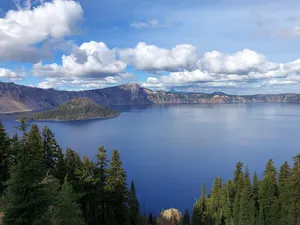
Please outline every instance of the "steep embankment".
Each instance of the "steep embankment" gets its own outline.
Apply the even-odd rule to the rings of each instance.
[[[187,104],[200,103],[235,103],[258,102],[275,102],[300,103],[300,94],[285,94],[263,95],[240,96],[234,95],[227,95],[223,93],[202,94],[200,93],[177,93],[160,91],[156,92],[146,88],[144,88],[136,84],[127,84],[108,88],[85,91],[60,91],[52,89],[45,89],[30,87],[9,83],[0,82],[0,112],[7,112],[33,110],[50,109],[67,102],[74,98],[78,98],[87,97],[99,104],[108,105],[127,105],[150,104],[168,104],[183,103]]]

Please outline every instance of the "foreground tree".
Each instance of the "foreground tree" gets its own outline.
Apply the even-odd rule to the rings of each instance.
[[[183,217],[182,221],[182,225],[190,225],[190,217],[188,209],[186,209],[184,214]]]
[[[60,191],[57,194],[57,199],[55,204],[51,209],[50,217],[52,225],[66,225],[70,224],[75,225],[82,225],[84,224],[82,214],[80,209],[80,205],[76,203],[78,199],[79,196],[75,192],[73,188],[69,183],[67,178],[66,177]]]
[[[6,195],[6,199],[8,203],[5,215],[3,219],[4,224],[12,224],[16,225],[20,224],[37,224],[41,223],[41,219],[47,210],[48,204],[47,206],[48,196],[46,192],[45,194],[44,184],[41,183],[46,174],[46,170],[44,165],[43,150],[42,139],[37,125],[32,125],[31,129],[28,135],[24,135],[21,143],[21,147],[17,154],[17,164],[12,169],[11,177],[8,183],[8,190]]]
[[[277,173],[274,164],[273,160],[270,159],[267,164],[263,179],[260,183],[259,192],[259,204],[260,208],[259,215],[259,224],[265,225],[272,224],[273,224],[273,217],[272,208],[275,203],[277,199]]]
[[[0,122],[0,196],[2,196],[6,188],[6,183],[9,178],[9,174],[10,158],[10,142],[9,138],[1,121]]]
[[[140,206],[136,195],[136,191],[134,183],[134,181],[132,181],[130,186],[129,199],[129,216],[130,224],[133,225],[137,225],[139,220],[139,218]]]
[[[122,166],[123,166],[122,163],[119,152],[116,150],[114,150],[111,158],[110,165],[108,171],[108,176],[107,180],[106,189],[108,196],[110,212],[109,211],[110,218],[115,218],[116,222],[116,224],[123,224],[125,220],[126,222],[127,220],[127,210],[128,212],[127,203],[127,197],[126,197],[128,192],[126,182],[126,173]]]

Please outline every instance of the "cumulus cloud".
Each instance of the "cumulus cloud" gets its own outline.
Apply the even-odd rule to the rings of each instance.
[[[57,78],[59,77],[46,78],[45,81],[38,83],[38,87],[47,89],[50,88],[54,88],[72,90],[87,90],[107,87],[109,85],[116,85],[128,82],[136,82],[137,80],[136,76],[130,73],[122,73],[117,76],[108,76],[104,78],[98,79],[91,78],[71,77],[67,77]]]
[[[17,11],[13,10],[8,11],[3,18],[0,18],[0,60],[5,61],[35,62],[43,57],[49,57],[49,53],[46,48],[38,49],[32,45],[34,45],[50,39],[57,39],[74,34],[78,22],[82,17],[83,11],[79,3],[72,0],[54,0],[51,2],[46,2],[32,9],[30,1],[27,1],[27,5],[25,8],[21,8]]]
[[[212,87],[226,87],[224,86],[233,87],[244,86],[245,84],[258,83],[262,82],[268,85],[276,85],[295,84],[300,81],[300,60],[284,64],[280,63],[275,63],[268,61],[264,55],[248,49],[246,49],[233,54],[226,54],[216,51],[208,52],[204,54],[203,58],[198,61],[198,68],[191,71],[186,70],[184,71],[171,72],[167,75],[153,77],[149,77],[147,81],[143,85],[146,87],[165,87],[162,89],[166,89],[178,86],[191,86]]]
[[[148,45],[144,42],[140,42],[135,48],[124,49],[119,51],[119,55],[121,60],[136,67],[138,70],[155,71],[176,71],[185,69],[188,70],[192,70],[196,66],[198,59],[196,52],[196,48],[193,46],[188,44],[178,45],[173,48],[169,50],[168,49],[160,48],[154,45]]]
[[[101,78],[109,76],[115,76],[120,73],[124,72],[127,65],[121,61],[116,59],[116,51],[108,48],[105,43],[101,42],[96,42],[93,41],[84,43],[78,48],[73,49],[73,52],[69,55],[62,55],[62,65],[55,64],[57,63],[43,65],[41,62],[34,65],[33,70],[34,74],[40,76],[47,76],[54,77],[52,76],[65,77],[88,77]]]
[[[26,73],[23,71],[18,71],[20,72],[10,70],[5,68],[0,68],[0,79],[4,79],[12,81],[17,81],[21,80],[26,77]]]

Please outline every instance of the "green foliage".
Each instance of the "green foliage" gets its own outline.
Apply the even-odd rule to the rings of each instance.
[[[78,196],[71,185],[68,181],[67,177],[66,177],[63,184],[60,189],[57,193],[56,200],[54,204],[54,205],[49,208],[49,214],[48,212],[50,223],[52,225],[65,225],[69,224],[76,225],[83,225],[84,223],[80,206],[77,202],[78,198]]]
[[[31,129],[28,135],[24,135],[20,148],[17,154],[17,164],[12,168],[10,180],[8,182],[8,190],[6,194],[7,206],[5,215],[3,219],[4,224],[12,224],[16,225],[21,224],[40,224],[42,215],[46,212],[47,208],[48,195],[45,193],[44,184],[41,182],[46,174],[46,170],[44,166],[43,150],[42,139],[38,128],[36,125],[32,125]]]
[[[129,197],[129,216],[130,224],[133,225],[137,225],[138,223],[139,218],[140,208],[139,202],[136,195],[136,191],[134,183],[134,181],[132,181],[130,186]]]
[[[111,211],[116,219],[116,223],[118,224],[122,224],[126,219],[128,209],[127,206],[127,194],[128,192],[126,182],[126,173],[122,166],[122,163],[119,152],[116,150],[114,150],[111,159],[108,171],[108,175],[107,182],[105,188],[108,194],[109,200],[109,206],[111,207]]]
[[[80,120],[84,119],[103,118],[116,116],[120,113],[112,109],[102,105],[99,105],[91,100],[87,98],[77,98],[79,99],[74,99],[65,104],[59,106],[55,109],[37,113],[34,114],[33,119],[38,120]]]
[[[188,209],[186,209],[184,214],[183,217],[182,221],[182,225],[190,225],[190,217]]]
[[[32,125],[28,134],[26,121],[21,122],[20,128],[23,132],[21,139],[16,135],[10,140],[0,122],[0,164],[1,172],[0,176],[1,182],[0,189],[5,195],[0,197],[0,210],[5,211],[3,221],[4,225],[63,225],[68,224],[81,225],[139,225],[156,224],[155,217],[151,214],[147,218],[145,208],[142,216],[140,214],[140,205],[137,197],[135,185],[132,180],[129,191],[126,182],[127,177],[118,150],[113,151],[110,162],[107,158],[107,152],[103,145],[99,147],[95,163],[86,157],[80,158],[78,154],[71,149],[67,149],[65,155],[56,142],[54,134],[48,127],[43,128],[42,136],[36,124]],[[273,161],[269,159],[261,181],[255,172],[252,181],[248,167],[244,171],[242,162],[237,163],[232,180],[230,179],[224,183],[221,177],[216,177],[208,196],[204,184],[202,188],[200,198],[194,203],[191,219],[188,210],[185,211],[182,222],[183,225],[278,225],[284,224],[291,225],[300,225],[300,155],[293,157],[294,163],[291,168],[286,161],[280,168],[278,175]]]
[[[10,157],[11,153],[10,148],[10,142],[9,138],[1,121],[0,122],[0,195],[1,197],[6,189],[6,183],[9,178]]]

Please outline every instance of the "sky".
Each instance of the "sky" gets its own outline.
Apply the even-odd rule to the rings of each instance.
[[[133,0],[0,0],[0,81],[10,82],[42,88],[52,88],[64,90],[83,90],[101,88],[128,83],[137,83],[144,87],[156,90],[171,90],[208,93],[217,91],[233,94],[300,93],[300,0]]]

